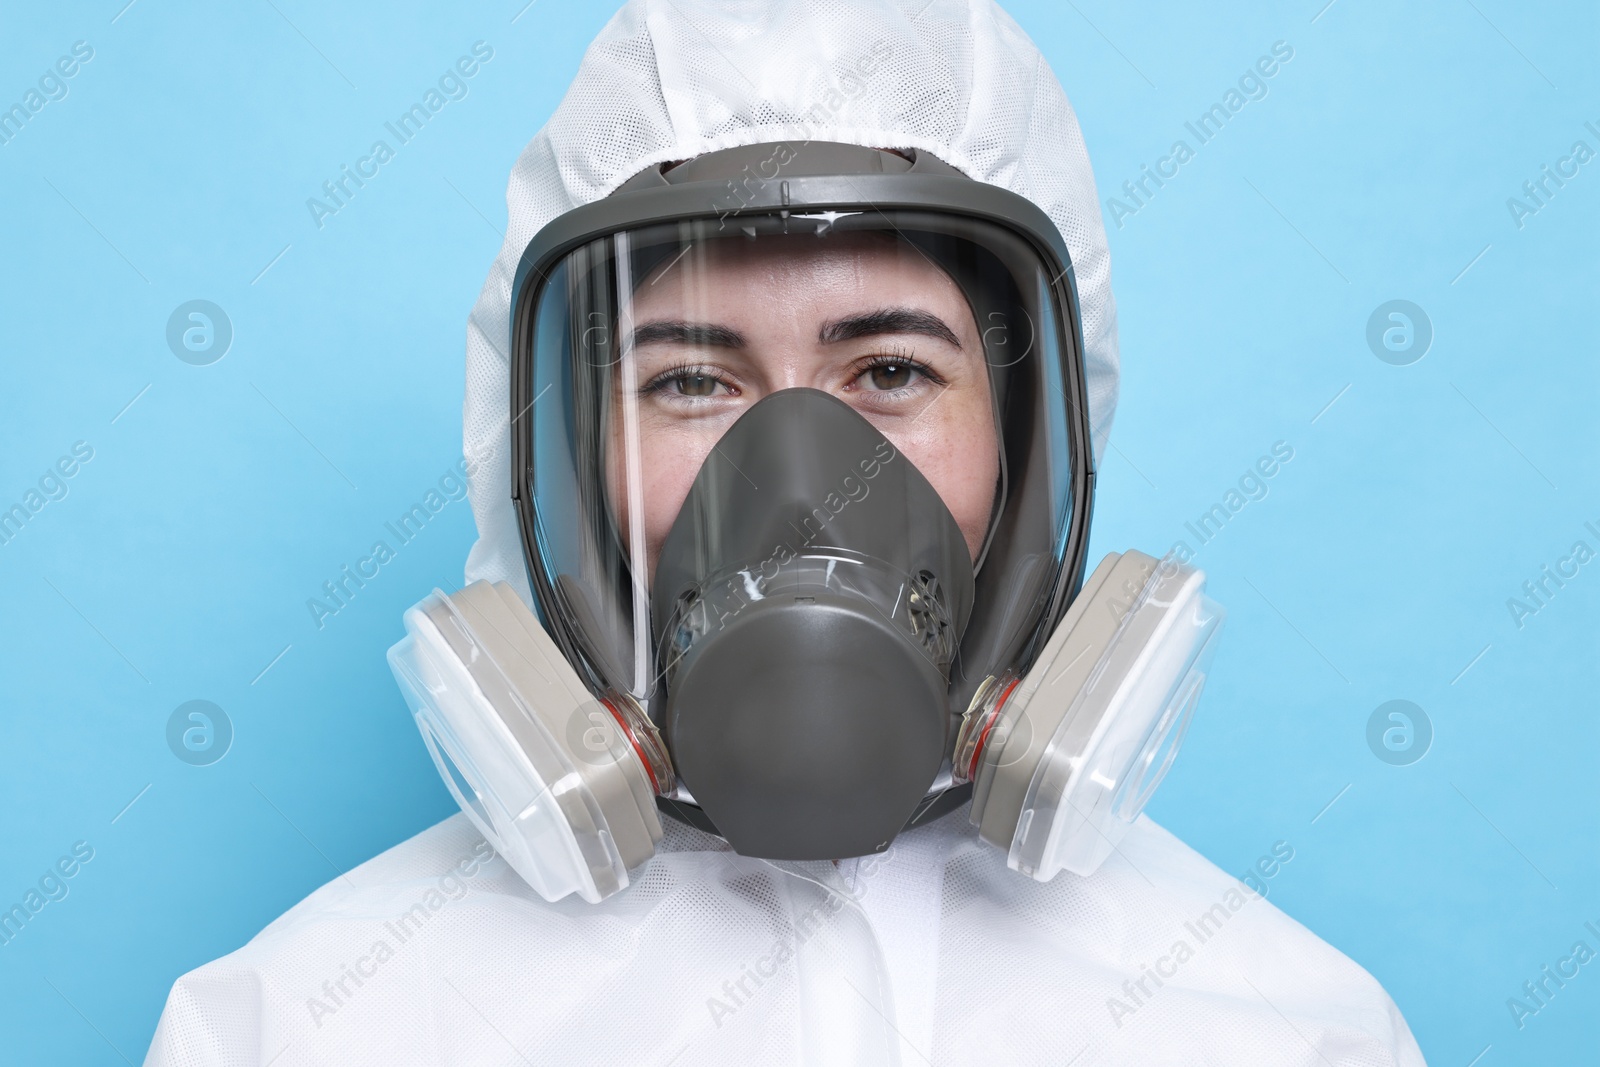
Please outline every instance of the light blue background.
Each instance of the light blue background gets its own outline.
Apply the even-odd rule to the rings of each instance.
[[[403,609],[436,585],[456,585],[473,531],[468,505],[453,502],[320,631],[304,605],[458,460],[464,319],[500,242],[508,168],[553,107],[608,11],[570,1],[340,6],[285,0],[210,4],[7,4],[0,33],[0,105],[9,105],[79,39],[95,56],[0,153],[0,509],[12,505],[80,439],[95,455],[0,553],[3,803],[0,904],[10,905],[78,840],[95,856],[0,954],[0,1038],[9,1062],[137,1063],[176,976],[236,947],[317,885],[452,812],[383,661]],[[1093,547],[1165,550],[1279,440],[1295,455],[1198,555],[1231,619],[1200,716],[1152,814],[1223,867],[1238,873],[1282,839],[1296,856],[1270,883],[1272,899],[1382,980],[1436,1065],[1577,1063],[1600,1041],[1600,962],[1590,964],[1519,1031],[1505,1002],[1600,921],[1596,769],[1600,562],[1591,563],[1519,629],[1505,602],[1600,523],[1595,325],[1600,160],[1589,164],[1519,229],[1505,202],[1600,123],[1591,4],[1520,7],[1505,0],[1138,6],[1014,2],[1077,106],[1104,201],[1155,160],[1277,40],[1295,57],[1145,205],[1110,230],[1126,377],[1102,482]],[[314,226],[306,202],[479,39],[495,52],[452,102],[336,216]],[[196,297],[225,307],[236,333],[225,359],[201,368],[174,359],[163,338],[169,313]],[[229,754],[209,768],[180,763],[164,739],[171,711],[197,697],[223,706],[237,731]],[[1395,297],[1424,307],[1436,336],[1420,363],[1391,367],[1366,347],[1368,314]],[[1367,717],[1395,697],[1425,708],[1436,735],[1420,763],[1390,767],[1367,749]]]

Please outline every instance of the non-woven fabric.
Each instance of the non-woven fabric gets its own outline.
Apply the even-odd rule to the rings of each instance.
[[[1117,397],[1118,351],[1109,257],[1090,164],[1076,117],[1056,77],[1025,33],[990,0],[638,0],[624,6],[591,44],[564,100],[518,158],[509,180],[507,235],[468,321],[464,453],[476,465],[469,492],[480,536],[468,559],[465,578],[508,581],[532,604],[509,492],[509,400],[510,304],[516,267],[529,241],[545,224],[568,210],[604,197],[647,166],[752,143],[817,140],[926,151],[975,179],[1003,187],[1031,200],[1052,218],[1069,248],[1080,299],[1091,429],[1097,458],[1104,449]]]
[[[1034,1064],[1253,1067],[1415,1067],[1424,1062],[1400,1013],[1371,975],[1145,817],[1095,876],[1036,883],[1007,869],[1001,852],[978,841],[963,809],[896,838],[887,855],[842,863],[774,863],[737,856],[721,840],[669,822],[661,851],[630,889],[597,905],[543,901],[488,849],[465,816],[454,816],[320,888],[237,951],[177,980],[145,1063],[150,1067],[215,1067],[392,1064],[600,1065],[635,1064],[907,1065]],[[1293,878],[1292,846],[1275,879]]]

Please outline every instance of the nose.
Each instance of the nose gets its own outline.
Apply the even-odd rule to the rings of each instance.
[[[811,388],[826,392],[830,391],[826,377],[826,361],[821,354],[792,342],[774,345],[756,352],[756,364],[762,371],[757,380],[758,390],[749,399],[753,403],[773,393],[796,388]]]

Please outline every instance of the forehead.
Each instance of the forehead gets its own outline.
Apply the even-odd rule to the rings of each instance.
[[[743,299],[782,298],[788,303],[823,297],[832,302],[855,293],[868,300],[921,298],[948,304],[956,300],[965,311],[965,298],[951,277],[918,248],[892,234],[871,232],[819,235],[809,234],[722,237],[655,252],[632,296],[636,310],[690,304],[717,303],[736,292]]]

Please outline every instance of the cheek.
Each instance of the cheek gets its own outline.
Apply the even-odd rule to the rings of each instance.
[[[720,433],[698,433],[679,427],[663,428],[650,426],[647,419],[640,432],[641,452],[638,463],[640,514],[648,573],[653,577],[661,546],[672,527],[699,471]],[[627,487],[629,478],[625,458],[625,444],[619,431],[614,436],[607,463],[608,492],[618,521],[623,542],[632,550],[633,510]]]
[[[690,441],[688,447],[666,454],[664,449],[647,456],[643,464],[644,476],[644,525],[649,573],[653,576],[661,546],[673,526],[705,457],[705,451],[697,449],[698,441]]]
[[[886,435],[929,481],[958,523],[973,559],[977,556],[988,530],[999,476],[998,439],[986,393],[949,404],[941,403],[929,411],[928,417],[899,431],[885,430]]]

